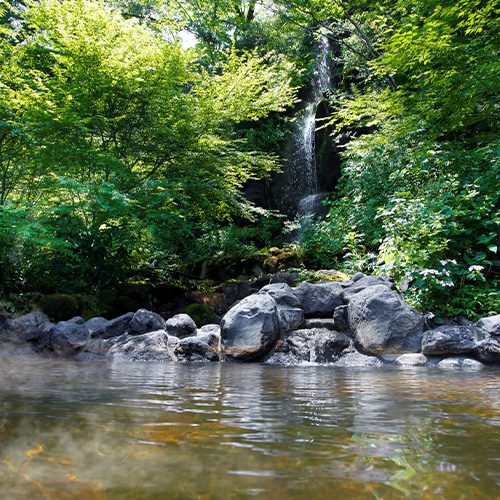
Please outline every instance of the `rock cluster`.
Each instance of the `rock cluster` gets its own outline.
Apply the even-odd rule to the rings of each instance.
[[[285,283],[273,283],[237,301],[223,317],[220,325],[207,325],[198,329],[192,318],[186,314],[179,314],[166,321],[156,313],[143,309],[110,320],[95,318],[85,321],[79,317],[53,324],[42,312],[34,312],[15,319],[0,313],[0,353],[19,353],[81,360],[104,359],[114,362],[146,361],[150,362],[219,361],[249,361],[288,365],[303,363],[328,363],[340,366],[377,366],[390,363],[399,366],[425,366],[477,368],[486,364],[500,364],[500,315],[484,318],[474,324],[449,324],[432,328],[424,316],[404,301],[389,278],[358,274],[346,282],[327,281],[316,284],[305,282],[294,288]]]

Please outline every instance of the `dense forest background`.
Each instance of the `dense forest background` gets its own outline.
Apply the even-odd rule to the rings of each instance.
[[[288,266],[303,272],[329,268],[351,273],[358,271],[392,275],[414,305],[449,315],[500,313],[500,226],[500,0],[328,0],[122,0],[0,1],[0,300],[5,305],[36,302],[43,293],[93,294],[122,282],[174,281],[181,275],[220,277],[220,270],[236,269],[234,262],[260,262],[274,252],[271,247],[287,248]],[[326,36],[336,48],[329,56],[338,72],[334,85],[322,96],[330,112],[315,125],[328,131],[340,151],[342,176],[338,185],[327,195],[327,218],[298,217],[292,221],[277,210],[256,206],[243,195],[247,183],[262,178],[270,186],[287,164],[282,149],[294,126],[294,113],[313,72],[315,42]]]

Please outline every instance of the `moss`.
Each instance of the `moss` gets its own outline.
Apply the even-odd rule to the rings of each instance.
[[[199,328],[205,325],[215,323],[215,317],[213,312],[211,308],[203,304],[195,303],[186,307],[182,312],[189,315],[195,322],[197,327]]]
[[[73,296],[65,294],[53,294],[51,295],[46,295],[42,297],[39,303],[40,307],[44,313],[48,315],[51,320],[57,321],[68,320],[78,315],[81,310],[77,301]]]

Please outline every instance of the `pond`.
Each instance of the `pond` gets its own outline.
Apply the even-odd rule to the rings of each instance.
[[[283,367],[226,363],[202,364],[131,364],[1,361],[0,366],[0,499],[10,499],[269,499],[487,499],[500,498],[500,371],[492,369],[469,371],[420,368],[343,368],[327,366]]]

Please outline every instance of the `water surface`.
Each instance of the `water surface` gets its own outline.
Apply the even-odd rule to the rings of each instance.
[[[500,498],[500,372],[496,370],[459,371],[422,368],[407,369],[387,368],[357,369],[322,366],[284,367],[222,363],[206,364],[128,364],[49,362],[0,362],[0,499],[9,499],[274,499],[496,499]]]

